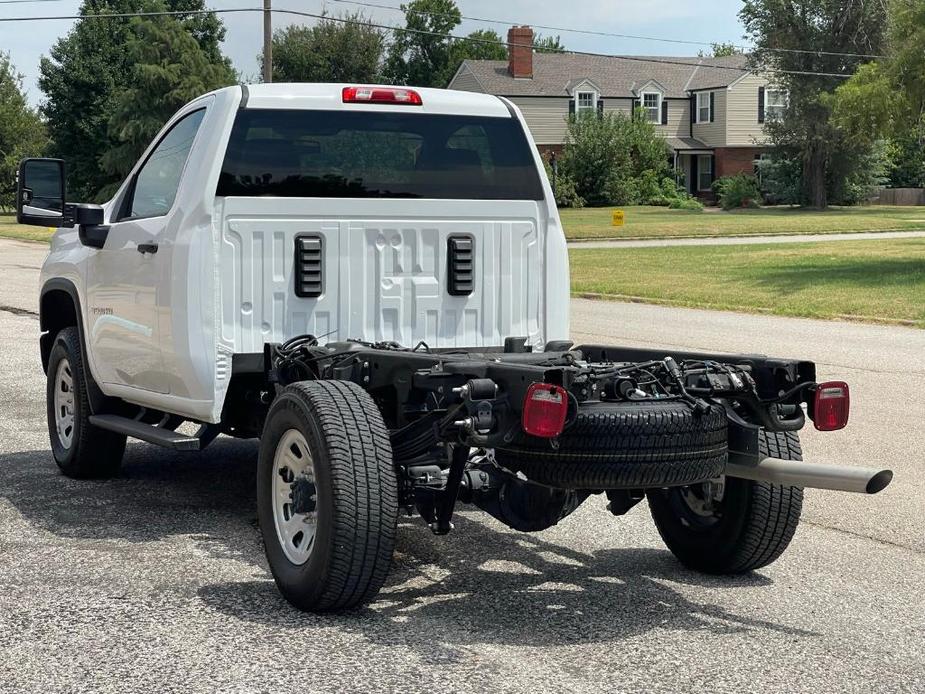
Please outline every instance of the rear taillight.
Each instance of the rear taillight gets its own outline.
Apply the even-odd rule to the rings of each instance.
[[[522,425],[525,432],[536,437],[547,438],[552,438],[561,434],[565,423],[568,406],[568,394],[562,387],[550,384],[540,383],[533,383],[528,388],[523,406]]]
[[[850,405],[849,386],[843,382],[825,382],[817,385],[814,398],[813,409],[813,420],[816,429],[822,431],[832,431],[844,428],[848,422]]]
[[[344,87],[342,91],[342,98],[344,103],[368,103],[402,105],[422,105],[422,100],[419,93],[411,89],[378,87]]]

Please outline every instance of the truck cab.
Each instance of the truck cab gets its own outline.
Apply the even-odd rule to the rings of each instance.
[[[104,394],[207,422],[218,423],[235,364],[262,353],[264,344],[307,332],[334,340],[390,341],[441,348],[502,346],[505,336],[524,335],[537,350],[549,340],[568,338],[568,265],[564,234],[539,157],[517,108],[506,100],[486,95],[428,89],[407,90],[379,88],[368,97],[348,85],[270,84],[221,89],[190,102],[169,120],[102,212],[96,247],[83,244],[77,228],[56,233],[41,282],[48,290],[66,280],[79,303],[89,371]],[[393,95],[414,94],[413,102]]]

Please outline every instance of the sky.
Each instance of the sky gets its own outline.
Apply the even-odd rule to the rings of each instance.
[[[543,25],[698,42],[742,42],[743,30],[737,16],[742,0],[712,0],[708,3],[697,3],[687,0],[456,0],[463,15],[479,19],[500,20],[500,25],[465,19],[455,33],[464,34],[477,29],[494,29],[503,37],[511,24]],[[22,22],[0,22],[0,50],[9,52],[15,66],[24,77],[24,86],[31,104],[37,104],[43,99],[37,83],[40,56],[47,55],[53,43],[71,29],[73,19]],[[259,12],[221,14],[227,30],[223,50],[247,81],[256,81],[258,73],[257,54],[262,48],[262,17]],[[537,29],[542,34],[559,34],[567,49],[612,54],[651,55],[696,55],[701,46],[633,39],[628,39]],[[360,10],[378,23],[404,26],[401,11],[364,7],[338,0],[273,0],[274,7],[316,13],[340,14]],[[80,6],[79,0],[30,1],[0,5],[0,17],[74,15]],[[262,7],[261,0],[211,0],[210,9]],[[316,21],[278,14],[274,16],[274,28],[295,23],[310,24]],[[374,4],[398,7],[403,0],[367,0]]]

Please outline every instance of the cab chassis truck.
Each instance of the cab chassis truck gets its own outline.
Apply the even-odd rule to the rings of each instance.
[[[804,486],[873,494],[890,484],[892,472],[802,462],[798,433],[808,417],[820,431],[838,430],[848,423],[849,387],[842,381],[818,382],[813,362],[764,357],[569,342],[568,253],[550,185],[522,115],[511,101],[482,94],[373,85],[271,84],[218,90],[194,100],[170,119],[109,202],[103,205],[66,202],[64,161],[27,158],[19,168],[16,215],[21,223],[58,227],[40,281],[41,360],[47,376],[48,426],[53,456],[65,475],[81,478],[117,475],[128,437],[180,451],[199,451],[219,435],[259,438],[257,514],[270,568],[282,595],[299,609],[330,612],[371,602],[388,576],[400,513],[418,514],[435,535],[450,533],[457,503],[472,504],[512,529],[536,533],[559,523],[591,496],[606,495],[610,513],[620,517],[645,498],[662,539],[684,565],[706,573],[734,574],[764,567],[785,551],[799,522]],[[199,425],[194,434],[179,431],[184,422]]]

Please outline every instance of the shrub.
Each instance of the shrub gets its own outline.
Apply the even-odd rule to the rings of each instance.
[[[675,210],[703,211],[704,207],[703,204],[695,198],[689,196],[685,198],[677,198],[671,201],[669,208]]]
[[[554,180],[549,152],[543,152],[543,160],[546,174],[554,191],[555,200],[557,207],[579,208],[584,207],[585,201],[576,191],[575,181],[563,171],[561,166],[557,167],[558,169]]]
[[[717,179],[713,184],[712,188],[718,199],[720,206],[725,210],[748,207],[758,207],[761,199],[761,194],[757,178],[751,174],[740,173],[732,176],[728,176]]]
[[[591,206],[639,204],[659,195],[662,178],[669,174],[667,143],[656,132],[653,125],[645,119],[632,119],[621,113],[606,113],[602,116],[596,113],[584,112],[570,119],[565,147],[559,162],[559,175],[574,181],[576,194]]]

